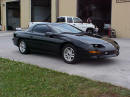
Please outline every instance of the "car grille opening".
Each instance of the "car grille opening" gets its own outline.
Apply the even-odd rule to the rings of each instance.
[[[114,51],[106,51],[105,50],[104,55],[111,55],[116,54],[116,53],[115,49]]]

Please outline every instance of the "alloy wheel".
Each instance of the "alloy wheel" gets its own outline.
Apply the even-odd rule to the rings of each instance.
[[[20,52],[23,53],[26,51],[26,45],[24,41],[21,41],[19,45]]]
[[[73,48],[69,47],[68,47],[64,49],[64,59],[69,62],[72,62],[75,58],[75,52]]]

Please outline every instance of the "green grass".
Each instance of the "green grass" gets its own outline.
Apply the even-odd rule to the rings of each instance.
[[[106,83],[103,83],[94,81],[84,78],[76,76],[74,76],[63,73],[58,72],[43,68],[39,68],[39,67],[28,64],[26,64],[19,62],[11,61],[7,59],[0,58],[0,97],[130,97],[130,90],[119,87],[114,86]]]

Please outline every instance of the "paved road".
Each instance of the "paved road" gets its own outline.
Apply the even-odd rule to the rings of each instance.
[[[1,34],[0,32],[0,57],[9,58],[13,60],[20,61],[27,63],[35,64],[41,67],[44,67],[62,72],[65,72],[70,74],[77,75],[89,78],[95,80],[112,83],[112,84],[128,88],[130,89],[130,39],[116,39],[119,43],[121,47],[121,53],[119,57],[102,60],[85,60],[80,63],[76,65],[71,65],[64,63],[62,59],[59,57],[51,55],[39,54],[33,54],[25,55],[21,55],[16,47],[12,44],[11,35],[12,34]]]

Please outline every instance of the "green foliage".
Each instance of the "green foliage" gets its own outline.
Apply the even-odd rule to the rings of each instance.
[[[58,72],[43,68],[38,67],[33,65],[27,64],[26,64],[19,62],[11,61],[7,59],[0,58],[0,97],[130,97],[130,90],[121,88],[122,87],[118,87],[105,83],[98,82],[86,79],[81,77],[70,75],[63,73]]]

